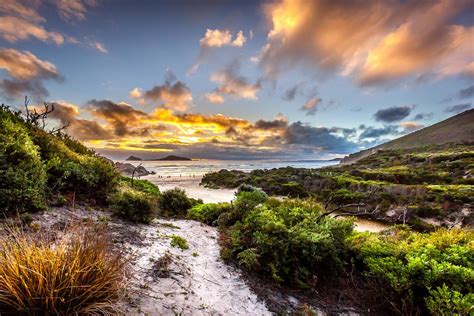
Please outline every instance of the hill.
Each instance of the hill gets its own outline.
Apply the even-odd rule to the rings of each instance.
[[[348,155],[348,156],[342,159],[341,164],[351,164],[380,150],[410,149],[417,148],[428,145],[440,145],[448,143],[465,143],[474,142],[474,109],[471,109],[451,117],[445,120],[391,141],[385,143],[372,148]]]
[[[133,156],[129,156],[126,160],[127,161],[141,161],[142,159],[138,157],[131,155]]]
[[[156,159],[152,159],[150,160],[161,161],[191,161],[192,159],[186,157],[182,157],[173,155],[170,155],[163,158]]]

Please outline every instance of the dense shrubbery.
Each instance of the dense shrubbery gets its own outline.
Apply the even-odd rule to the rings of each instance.
[[[361,260],[369,278],[374,278],[387,287],[385,297],[392,297],[393,306],[402,314],[412,313],[416,311],[441,315],[467,315],[474,311],[474,250],[473,246],[474,238],[474,232],[460,229],[448,230],[442,229],[429,234],[417,233],[404,229],[395,229],[388,234],[358,233],[349,239],[349,243],[357,258]]]
[[[205,223],[209,225],[213,225],[217,220],[221,214],[231,211],[231,203],[223,203],[213,204],[209,204],[198,204],[191,208],[188,213],[188,217],[191,219],[197,220]]]
[[[189,198],[184,190],[177,188],[165,191],[159,196],[158,203],[159,208],[161,214],[165,216],[178,217],[185,217],[188,211],[193,205],[198,204],[195,200]]]
[[[265,203],[251,208],[243,216],[241,220],[237,222],[226,231],[223,241],[224,251],[229,256],[237,258],[238,262],[248,268],[265,271],[276,281],[290,283],[304,287],[311,283],[314,275],[323,280],[342,268],[346,252],[344,244],[346,237],[352,232],[352,220],[340,220],[329,217],[318,218],[321,214],[321,208],[316,204],[310,201],[286,201],[270,200]]]
[[[158,200],[160,196],[160,193],[158,188],[147,180],[142,180],[134,179],[132,183],[130,178],[122,177],[119,190],[115,194],[110,195],[109,200],[110,205],[115,214],[129,221],[137,223],[149,223],[156,214],[158,209]]]
[[[38,127],[37,124],[31,124],[21,117],[20,113],[10,111],[7,107],[1,106],[0,112],[0,209],[9,213],[17,211],[32,211],[44,208],[51,197],[60,194],[74,193],[79,197],[102,203],[106,201],[108,195],[116,190],[119,179],[119,175],[114,166],[88,149],[79,142],[62,133],[51,134]]]
[[[19,120],[3,108],[0,111],[0,213],[5,212],[7,215],[25,210],[37,210],[45,208],[45,195],[46,173],[43,163],[38,152],[38,147],[34,144],[29,136],[26,128],[17,122]]]
[[[366,203],[370,209],[377,207],[378,213],[373,216],[379,219],[387,218],[386,211],[402,206],[410,211],[406,213],[408,221],[414,224],[418,222],[418,218],[433,217],[444,221],[450,214],[459,215],[466,204],[474,204],[474,193],[472,173],[474,162],[473,144],[447,144],[408,150],[394,150],[380,151],[359,161],[352,165],[314,169],[301,169],[288,167],[268,170],[255,170],[248,173],[224,170],[207,174],[203,177],[202,182],[205,186],[216,187],[236,188],[244,183],[259,187],[269,195],[300,197],[313,196],[324,202],[329,201],[336,206],[354,203]],[[464,225],[474,221],[474,217],[464,219]],[[354,208],[346,211],[358,211]]]

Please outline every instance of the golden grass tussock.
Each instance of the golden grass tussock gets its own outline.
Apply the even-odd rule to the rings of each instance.
[[[53,238],[38,234],[29,234],[22,230],[15,228],[10,228],[8,234],[0,240],[0,309],[7,312],[33,315],[44,314],[102,314],[117,313],[114,303],[118,300],[123,293],[125,276],[124,271],[125,261],[120,253],[112,249],[107,237],[99,227],[81,227],[77,226],[66,230],[59,237]]]

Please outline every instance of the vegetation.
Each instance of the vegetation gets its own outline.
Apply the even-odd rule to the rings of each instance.
[[[4,313],[37,314],[106,314],[115,312],[113,304],[120,296],[123,286],[124,267],[125,263],[120,254],[112,251],[107,239],[103,233],[93,228],[78,227],[61,238],[54,241],[50,238],[29,235],[23,231],[13,230],[0,240],[0,308]]]
[[[161,215],[173,217],[185,217],[188,211],[191,207],[199,202],[195,200],[188,198],[185,191],[178,188],[165,191],[159,196],[158,200],[158,204],[160,211]]]
[[[172,235],[170,245],[173,247],[177,247],[181,249],[181,250],[185,250],[189,249],[189,246],[186,239],[177,235]]]
[[[397,228],[389,233],[384,234],[362,233],[354,234],[348,241],[358,261],[363,264],[363,269],[368,278],[374,279],[380,287],[378,291],[382,291],[399,314],[408,314],[414,311],[442,315],[467,315],[474,311],[474,233],[471,231],[456,229],[451,230],[441,229],[429,234],[412,232],[405,228]]]
[[[135,223],[149,223],[157,212],[158,208],[158,200],[160,196],[160,193],[158,188],[147,180],[134,180],[132,185],[129,178],[123,177],[119,188],[116,193],[112,194],[109,198],[109,203],[114,213],[122,218]]]
[[[231,206],[230,203],[220,203],[216,204],[200,204],[196,205],[189,210],[188,214],[188,218],[203,222],[209,225],[213,225],[217,220],[221,214],[225,213],[231,210]]]
[[[474,150],[472,144],[446,144],[407,150],[389,150],[381,151],[360,160],[356,164],[318,169],[298,169],[289,167],[269,170],[255,170],[249,173],[223,170],[205,175],[201,181],[205,186],[235,188],[243,184],[247,184],[261,188],[268,194],[278,196],[301,197],[313,196],[320,201],[336,207],[348,204],[365,204],[364,210],[376,210],[366,216],[394,222],[408,222],[420,228],[428,227],[419,225],[420,219],[433,218],[440,221],[456,223],[460,222],[464,225],[471,225],[474,221],[473,215],[464,215],[462,211],[466,206],[474,204],[474,180],[471,169],[474,165]],[[361,212],[356,206],[345,210],[349,212]]]

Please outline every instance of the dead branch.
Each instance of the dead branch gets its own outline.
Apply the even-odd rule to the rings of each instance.
[[[133,182],[135,173],[137,170],[142,164],[141,162],[140,164],[136,166],[132,172],[131,181],[131,185],[133,188]]]
[[[366,206],[366,204],[362,203],[352,203],[354,204],[349,204],[337,207],[332,210],[325,213],[323,213],[316,219],[316,223],[317,223],[324,217],[333,214],[333,213],[345,208],[354,207]]]

